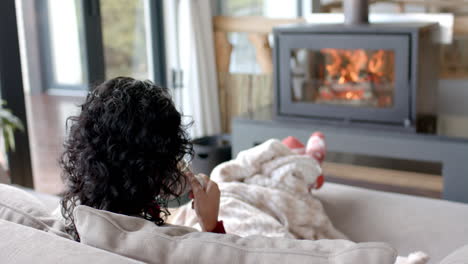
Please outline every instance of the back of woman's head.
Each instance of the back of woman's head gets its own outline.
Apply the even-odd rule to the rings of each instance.
[[[140,215],[159,224],[165,222],[159,212],[153,213],[158,208],[165,214],[169,196],[178,196],[177,190],[181,190],[185,182],[182,172],[178,168],[178,164],[186,154],[191,154],[192,149],[183,125],[181,115],[176,109],[166,89],[159,87],[148,81],[140,81],[124,77],[118,77],[105,82],[98,86],[88,95],[79,115],[68,118],[71,122],[70,133],[64,145],[65,151],[60,161],[63,171],[63,176],[66,188],[62,202],[62,213],[68,221],[70,232],[77,237],[73,222],[73,210],[77,203],[95,208],[130,215]]]

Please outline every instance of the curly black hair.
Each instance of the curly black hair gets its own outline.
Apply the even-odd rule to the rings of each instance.
[[[126,77],[119,77],[107,81],[99,85],[87,96],[85,101],[81,106],[81,113],[77,116],[68,117],[67,122],[71,122],[69,135],[64,145],[65,150],[59,162],[63,170],[62,175],[65,185],[65,191],[61,200],[62,214],[67,224],[67,231],[78,241],[79,237],[74,224],[73,211],[78,204],[85,205],[98,209],[129,215],[139,215],[160,226],[168,214],[167,203],[170,197],[177,197],[187,184],[178,164],[187,155],[191,157],[193,152],[192,146],[182,121],[182,116],[175,108],[167,89],[159,87],[149,81],[141,81]]]

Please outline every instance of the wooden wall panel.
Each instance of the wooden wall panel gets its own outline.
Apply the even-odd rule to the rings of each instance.
[[[272,74],[247,74],[225,73],[218,73],[220,86],[220,105],[221,111],[223,132],[229,133],[231,129],[230,122],[233,117],[249,112],[255,111],[265,106],[273,104],[273,91]]]

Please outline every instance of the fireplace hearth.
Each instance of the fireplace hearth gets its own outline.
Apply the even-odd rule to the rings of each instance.
[[[365,19],[355,20],[364,15],[360,14],[353,18],[349,24],[306,24],[282,26],[274,29],[275,48],[274,53],[275,87],[275,110],[277,118],[341,123],[345,122],[354,125],[433,133],[436,126],[436,98],[438,67],[438,44],[433,39],[439,25],[426,23],[386,24],[367,24]]]

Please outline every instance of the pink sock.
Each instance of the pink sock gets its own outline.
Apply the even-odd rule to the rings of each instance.
[[[282,140],[282,143],[285,145],[295,153],[298,154],[305,154],[305,147],[297,138],[292,136],[289,136]]]
[[[322,163],[325,158],[326,151],[325,140],[325,136],[320,132],[314,132],[309,139],[307,143],[306,150],[306,154],[312,157],[318,161],[320,163]]]
[[[310,138],[308,143],[307,148],[295,137],[289,136],[282,140],[282,143],[292,150],[294,153],[302,155],[305,154],[307,149],[311,150],[307,154],[318,161],[320,163],[322,162],[325,155],[324,135],[320,132],[315,132]],[[312,186],[309,187],[309,190],[313,188],[317,189],[321,188],[324,183],[324,176],[320,175]],[[318,143],[316,137],[319,137],[323,143],[321,148],[316,146],[321,144],[316,144]],[[320,153],[320,155],[314,155],[314,153]],[[322,157],[322,159],[319,159],[318,156]],[[308,145],[310,141],[310,146]],[[310,140],[313,139],[313,142]]]
[[[310,156],[315,159],[321,164],[325,158],[326,151],[325,138],[324,134],[320,132],[314,132],[309,139],[307,143],[306,150],[306,154]],[[317,178],[315,185],[312,187],[315,189],[320,189],[324,183],[324,177],[325,176],[321,175]]]

